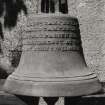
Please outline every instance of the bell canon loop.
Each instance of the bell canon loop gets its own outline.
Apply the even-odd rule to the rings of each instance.
[[[18,67],[16,69],[7,79],[4,86],[5,90],[11,93],[16,94],[32,96],[51,96],[49,97],[58,96],[76,96],[85,95],[97,92],[101,89],[101,86],[98,79],[97,78],[96,74],[91,72],[87,66],[84,58],[82,49],[81,42],[80,32],[78,19],[70,16],[71,15],[65,14],[50,14],[44,13],[46,14],[39,14],[33,15],[28,17],[26,25],[22,33],[22,53]]]

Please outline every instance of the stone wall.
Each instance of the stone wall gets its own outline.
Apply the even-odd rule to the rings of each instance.
[[[94,70],[98,75],[100,80],[103,81],[105,80],[105,60],[104,60],[105,58],[104,54],[105,50],[105,0],[77,0],[76,6],[77,12],[77,16],[79,20],[80,24],[81,36],[82,38],[84,51],[86,60],[88,65],[94,69]]]
[[[69,14],[78,18],[80,26],[80,30],[81,34],[83,48],[86,61],[88,65],[92,70],[96,72],[100,80],[103,81],[105,80],[105,55],[104,57],[105,51],[105,0],[68,0],[69,6]]]

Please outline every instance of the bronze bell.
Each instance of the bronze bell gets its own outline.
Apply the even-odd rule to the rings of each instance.
[[[52,96],[50,97],[57,96],[74,96],[85,95],[97,92],[101,89],[101,86],[98,80],[96,75],[90,71],[86,64],[83,54],[80,35],[79,24],[78,19],[67,14],[56,14],[45,13],[41,14],[33,15],[31,16],[30,14],[27,20],[27,23],[22,33],[22,53],[19,65],[13,73],[8,78],[4,86],[5,90],[8,92],[15,94],[33,96]]]

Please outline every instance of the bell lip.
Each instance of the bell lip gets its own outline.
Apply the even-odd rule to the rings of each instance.
[[[48,81],[52,82],[56,82],[54,81],[58,82],[71,81],[75,81],[88,80],[95,79],[96,78],[96,74],[95,73],[87,72],[89,73],[85,72],[87,73],[83,75],[78,76],[80,75],[71,76],[67,77],[69,76],[65,76],[61,77],[63,76],[48,77],[42,76],[44,77],[39,76],[41,77],[37,76],[38,77],[34,76],[34,77],[31,75],[32,76],[28,75],[28,77],[26,73],[26,75],[22,74],[21,77],[18,73],[17,75],[15,72],[13,74],[8,77],[11,78],[12,78],[16,80],[24,81],[28,81],[41,82],[50,82]]]
[[[4,86],[4,91],[7,91],[5,92],[19,95],[33,96],[46,97],[51,97],[60,96],[58,97],[67,96],[81,96],[90,94],[98,92],[102,90],[102,88],[101,84],[97,78],[98,77],[87,80],[75,81],[70,82],[72,81],[62,82],[50,82],[50,81],[48,82],[44,81],[46,82],[41,82],[23,81],[16,80],[13,78],[8,78],[5,83]]]

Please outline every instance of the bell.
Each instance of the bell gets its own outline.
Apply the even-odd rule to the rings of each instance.
[[[30,15],[27,19],[27,23],[24,28],[22,34],[22,53],[18,67],[16,69],[7,79],[4,86],[5,90],[6,91],[14,94],[32,96],[42,96],[46,97],[63,96],[76,96],[85,95],[93,93],[100,91],[101,87],[101,86],[98,79],[97,78],[96,74],[90,71],[86,64],[83,54],[80,35],[79,24],[78,19],[67,14],[50,14],[42,13],[44,14]]]

